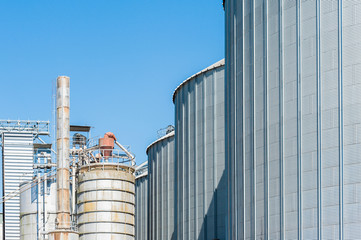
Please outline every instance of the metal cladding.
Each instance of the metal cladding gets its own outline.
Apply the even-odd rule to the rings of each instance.
[[[110,239],[135,240],[135,184],[134,169],[128,166],[111,163],[96,163],[82,166],[79,173],[78,178],[79,183],[77,192],[78,214],[78,218],[79,240],[97,240]]]
[[[360,37],[361,27],[361,1],[298,1],[262,0],[245,1],[229,0],[225,2],[226,18],[226,148],[229,177],[229,208],[228,235],[230,239],[358,239],[361,234],[361,198],[357,197],[361,188],[361,145],[359,128],[361,124],[361,51]]]
[[[175,165],[174,158],[174,130],[163,137],[154,142],[147,148],[148,162],[149,202],[149,218],[148,225],[149,239],[156,240],[171,239],[175,239],[174,224],[174,176]]]
[[[11,240],[20,240],[20,196],[17,195],[20,183],[24,181],[28,181],[32,180],[34,155],[33,154],[33,133],[3,133],[2,139],[3,153],[3,191],[6,201],[3,206],[4,216],[4,239]]]
[[[226,200],[227,192],[225,167],[224,136],[225,129],[224,124],[224,59],[189,78],[176,89],[173,98],[175,105],[175,180],[175,199],[176,239],[221,239],[226,239]]]
[[[137,240],[148,240],[148,174],[145,174],[135,180],[135,207],[136,205],[135,212],[135,235]]]
[[[55,227],[56,211],[56,186],[55,182],[51,182],[46,188],[50,188],[50,192],[45,194],[39,194],[39,189],[45,187],[31,183],[24,183],[20,188],[21,193],[20,198],[21,203],[20,206],[20,235],[22,240],[30,240],[47,239],[47,232],[51,229],[52,231]],[[45,226],[45,229],[42,227]]]
[[[58,222],[57,229],[70,229],[71,225],[70,212],[70,200],[69,179],[70,181],[69,172],[69,151],[70,125],[69,120],[70,102],[70,81],[69,77],[62,76],[57,78],[57,220]]]

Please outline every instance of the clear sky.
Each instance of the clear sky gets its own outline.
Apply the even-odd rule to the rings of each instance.
[[[68,75],[71,79],[71,124],[93,125],[92,136],[99,136],[108,131],[114,132],[122,145],[131,145],[131,150],[137,155],[137,164],[146,160],[146,147],[156,139],[158,130],[174,123],[174,106],[172,100],[173,91],[180,83],[190,76],[224,57],[224,13],[221,0],[108,0],[104,1],[76,0],[2,0],[0,6],[0,119],[52,120],[52,85],[58,75]]]

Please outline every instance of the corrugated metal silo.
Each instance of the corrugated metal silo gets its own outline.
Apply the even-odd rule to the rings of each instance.
[[[175,207],[176,211],[176,239],[226,239],[226,197],[227,193],[226,184],[227,179],[225,171],[224,130],[224,59],[194,75],[182,83],[175,91],[173,98],[175,105],[175,129],[176,187]]]
[[[137,174],[136,173],[135,188],[135,193],[136,191],[135,200],[135,235],[137,240],[148,240],[148,170],[144,171],[144,172],[137,176]]]
[[[361,51],[360,37],[361,27],[361,1],[257,0],[247,1],[227,0],[225,4],[226,18],[226,148],[229,175],[229,239],[356,239],[361,235],[361,199],[357,197],[361,184],[361,145],[359,128],[361,124]]]
[[[134,169],[131,167],[114,163],[93,163],[81,167],[78,177],[79,184],[77,193],[78,211],[78,218],[79,240],[86,240],[121,239],[128,240],[135,240],[135,222],[134,218],[135,212],[135,184]]]
[[[158,139],[147,148],[148,162],[149,200],[149,239],[156,240],[171,239],[175,239],[174,232],[174,164],[174,131],[173,131]]]

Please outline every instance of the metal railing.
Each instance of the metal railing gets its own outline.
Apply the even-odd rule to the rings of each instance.
[[[86,144],[79,143],[72,141],[70,145],[74,147],[70,149],[70,161],[73,165],[74,162],[77,166],[77,167],[81,167],[87,165],[98,164],[109,165],[114,164],[112,165],[135,166],[134,156],[132,159],[125,151],[129,151],[129,147],[126,147],[123,149],[118,148],[116,143],[113,148],[103,148],[98,145],[100,139],[96,137],[91,139],[88,139]]]
[[[15,120],[0,120],[0,134],[4,132],[24,132],[36,134],[41,135],[48,135],[50,134],[49,127],[50,123],[49,121],[45,121]]]

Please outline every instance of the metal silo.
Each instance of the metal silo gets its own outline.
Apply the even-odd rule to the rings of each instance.
[[[359,172],[361,168],[361,147],[359,127],[361,123],[361,48],[360,40],[361,24],[361,1],[347,1],[255,0],[247,1],[225,0],[226,22],[226,148],[229,177],[229,214],[228,229],[229,239],[356,239],[361,235],[361,199],[357,197],[361,184],[361,176]]]
[[[176,180],[175,184],[176,188],[175,206],[176,210],[176,239],[226,239],[226,202],[227,188],[226,184],[227,178],[225,172],[224,131],[224,60],[221,60],[186,80],[176,89],[173,98],[175,105],[175,138]]]
[[[136,205],[135,212],[135,235],[137,240],[148,240],[148,166],[147,161],[136,168],[135,176],[135,207]]]
[[[174,130],[167,133],[167,134],[151,144],[147,149],[148,160],[149,204],[149,222],[148,226],[149,232],[149,240],[166,240],[175,239],[174,232],[174,175]]]
[[[56,184],[53,179],[47,180],[43,177],[32,182],[24,182],[20,187],[20,239],[29,240],[48,239],[48,232],[55,229],[56,209]]]
[[[135,211],[135,183],[134,170],[132,167],[111,163],[93,163],[93,164],[82,166],[79,171],[78,180],[79,182],[77,196],[78,210],[78,218],[79,240],[85,240],[120,239],[131,240],[135,240],[135,223],[134,219]]]
[[[77,219],[79,235],[79,240],[93,240],[114,239],[135,240],[135,195],[134,156],[124,147],[117,141],[113,133],[109,132],[102,138],[98,139],[98,145],[89,145],[92,141],[88,141],[87,146],[71,149],[71,155],[77,160],[78,168],[77,207]],[[116,144],[120,149],[113,149]]]

